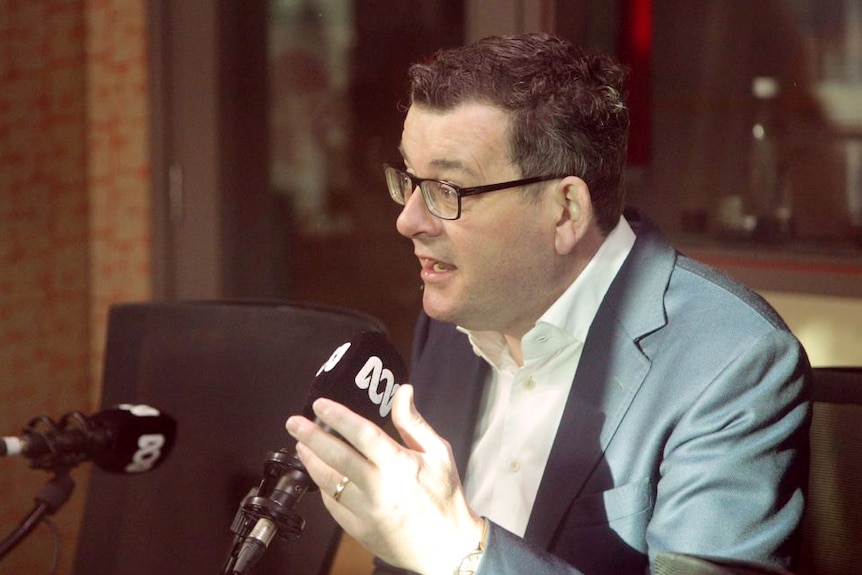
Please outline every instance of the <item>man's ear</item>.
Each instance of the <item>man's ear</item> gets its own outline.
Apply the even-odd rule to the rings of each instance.
[[[575,176],[568,176],[557,184],[556,192],[558,201],[556,205],[559,212],[555,235],[555,247],[559,255],[566,255],[571,252],[586,233],[593,220],[593,214],[591,198],[588,187],[585,181]]]

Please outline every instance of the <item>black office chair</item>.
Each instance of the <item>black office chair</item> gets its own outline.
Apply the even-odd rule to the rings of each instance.
[[[76,575],[196,575],[221,573],[232,543],[231,524],[241,500],[261,479],[267,452],[293,444],[283,427],[287,417],[301,411],[314,375],[336,347],[362,331],[384,329],[374,318],[344,310],[300,304],[199,303],[129,304],[112,307],[109,315],[102,406],[124,403],[147,403],[173,416],[179,422],[174,450],[159,468],[143,475],[111,475],[94,468],[91,476],[75,565]],[[263,559],[254,570],[255,574],[319,575],[328,571],[340,533],[323,507],[318,494],[311,493],[295,509],[308,521],[303,536],[297,541],[274,540]]]
[[[794,575],[788,571],[768,567],[745,561],[703,556],[697,556],[678,553],[660,553],[656,558],[653,567],[653,575]]]
[[[811,431],[811,465],[808,503],[803,522],[800,561],[796,571],[801,575],[855,575],[862,572],[862,544],[859,539],[862,532],[862,367],[814,368],[814,412]]]

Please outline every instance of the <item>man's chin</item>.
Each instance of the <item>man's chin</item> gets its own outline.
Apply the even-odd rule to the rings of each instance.
[[[426,289],[423,293],[423,309],[428,316],[438,321],[458,324],[458,315],[452,307],[446,301],[442,301],[439,297],[429,294],[429,290]]]

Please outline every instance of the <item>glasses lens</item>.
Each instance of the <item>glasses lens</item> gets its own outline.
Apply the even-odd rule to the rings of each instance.
[[[459,215],[459,195],[457,189],[447,184],[433,180],[421,180],[420,187],[426,207],[434,215],[443,219],[457,219]],[[385,166],[384,173],[391,198],[400,205],[405,205],[414,190],[414,181],[409,174],[392,166]]]
[[[423,181],[421,186],[426,202],[428,208],[431,213],[443,219],[456,219],[458,216],[458,193],[453,187],[444,183],[431,180],[429,181]]]
[[[404,206],[407,197],[409,197],[412,186],[412,182],[407,174],[397,169],[390,166],[385,168],[385,175],[390,195],[395,202]]]

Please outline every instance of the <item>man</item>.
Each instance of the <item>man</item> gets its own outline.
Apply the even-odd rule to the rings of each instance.
[[[288,419],[288,430],[298,441],[298,451],[338,524],[381,559],[380,569],[400,568],[428,575],[458,573],[645,573],[658,553],[666,551],[742,559],[779,567],[791,566],[807,476],[808,364],[803,350],[772,309],[757,296],[710,269],[675,252],[644,217],[621,211],[628,116],[622,97],[623,71],[611,59],[585,53],[546,34],[485,39],[411,68],[411,95],[400,146],[405,168],[385,168],[392,199],[404,205],[396,226],[413,243],[424,283],[423,309],[415,334],[411,382],[396,393],[391,417],[403,441],[400,445],[343,406],[321,399],[314,405],[318,417],[340,433],[348,445],[300,416]]]

